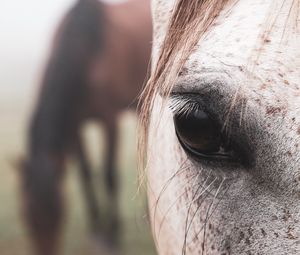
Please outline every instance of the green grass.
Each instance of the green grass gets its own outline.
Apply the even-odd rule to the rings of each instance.
[[[25,129],[28,112],[22,110],[22,104],[15,108],[11,112],[1,116],[0,123],[0,139],[1,143],[0,150],[0,203],[1,207],[0,212],[0,255],[32,255],[30,248],[29,238],[22,219],[21,208],[22,200],[20,195],[19,178],[19,173],[14,167],[14,160],[24,153]],[[121,249],[120,255],[152,255],[156,254],[151,237],[147,216],[147,210],[145,192],[142,192],[136,197],[137,187],[136,154],[135,151],[135,120],[133,116],[129,114],[125,114],[121,119],[120,132],[120,143],[118,159],[118,165],[120,185],[120,203],[122,222]],[[66,207],[66,213],[62,238],[62,255],[91,255],[95,254],[110,255],[99,252],[95,252],[95,243],[91,237],[89,232],[83,199],[80,185],[77,174],[77,167],[72,161],[69,165],[64,184]],[[96,188],[101,208],[104,213],[106,208],[105,191],[103,188],[102,175],[103,158],[102,153],[104,147],[103,142],[103,132],[99,131],[95,125],[90,125],[85,131],[89,156],[93,164],[94,184]]]

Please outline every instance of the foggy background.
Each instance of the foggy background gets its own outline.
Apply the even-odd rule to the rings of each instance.
[[[48,56],[48,51],[56,28],[62,17],[75,1],[71,0],[26,0],[22,1],[6,0],[0,0],[0,151],[0,255],[31,255],[28,234],[24,228],[21,212],[21,198],[19,184],[19,173],[16,166],[24,154],[28,121],[35,103],[39,84]],[[122,116],[118,167],[121,183],[121,205],[124,237],[122,241],[122,254],[137,254],[150,255],[155,254],[148,225],[146,200],[144,195],[135,196],[137,188],[135,139],[136,119],[133,113],[126,113]],[[84,205],[76,170],[68,169],[64,185],[67,211],[64,226],[62,255],[103,254],[98,252],[89,234]],[[93,168],[97,173],[101,172],[102,153],[101,134],[95,124],[91,123],[87,127],[86,135],[88,140],[89,155],[93,162]],[[115,0],[105,2],[121,2]]]

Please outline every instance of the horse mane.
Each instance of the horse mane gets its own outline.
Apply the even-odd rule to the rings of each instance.
[[[173,84],[183,66],[199,40],[211,27],[221,12],[232,0],[191,0],[187,1],[183,0],[178,0],[174,7],[172,15],[168,25],[167,32],[162,45],[157,62],[148,82],[143,90],[140,98],[141,110],[139,121],[139,139],[138,143],[139,151],[139,160],[142,166],[144,163],[142,159],[146,156],[147,152],[148,136],[148,129],[150,125],[150,114],[152,110],[155,98],[157,94],[163,95],[165,98],[170,94]]]
[[[29,126],[28,153],[23,168],[23,186],[28,202],[26,206],[26,213],[31,223],[33,233],[37,236],[39,231],[51,232],[56,230],[60,216],[61,207],[57,182],[62,172],[64,157],[72,137],[77,130],[75,113],[78,112],[84,99],[85,88],[84,87],[88,68],[93,56],[99,52],[103,46],[103,34],[104,10],[102,10],[102,4],[96,0],[78,0],[64,18],[56,34],[52,49],[41,83],[41,88],[36,106]]]
[[[140,97],[141,111],[139,121],[139,138],[138,142],[139,152],[139,161],[143,170],[145,161],[143,159],[147,157],[148,135],[151,114],[156,96],[161,95],[165,100],[169,96],[173,86],[179,74],[188,58],[196,45],[211,28],[224,9],[231,9],[239,0],[177,0],[172,13],[168,26],[167,31],[160,50],[157,62],[154,66],[149,79]],[[291,0],[290,12],[288,14],[283,34],[284,37],[288,27],[291,26],[296,30],[300,9],[300,0]],[[269,15],[273,17],[273,21],[269,16],[261,34],[261,44],[263,44],[271,31],[278,15],[271,6]],[[279,4],[282,8],[284,4],[279,2],[284,0],[276,0],[273,4]]]

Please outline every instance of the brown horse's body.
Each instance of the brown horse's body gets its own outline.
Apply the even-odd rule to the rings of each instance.
[[[136,99],[146,77],[151,45],[152,30],[151,25],[150,5],[148,0],[134,0],[116,5],[109,5],[93,0],[79,0],[66,16],[60,26],[54,41],[52,52],[43,77],[39,99],[31,123],[28,149],[29,153],[25,166],[24,176],[25,206],[26,215],[36,247],[37,254],[51,255],[56,253],[62,215],[62,204],[60,186],[66,155],[72,155],[78,160],[89,213],[91,228],[95,231],[99,231],[99,212],[91,182],[90,168],[82,144],[80,133],[81,126],[89,119],[101,121],[105,127],[107,147],[105,161],[105,180],[111,203],[110,235],[114,236],[118,225],[117,208],[117,190],[115,162],[117,135],[117,119],[120,112],[131,108],[136,109]]]
[[[89,75],[87,103],[87,117],[94,117],[109,121],[115,114],[126,108],[135,107],[137,102],[136,98],[146,77],[147,70],[150,53],[151,31],[151,24],[149,4],[148,0],[136,0],[118,5],[107,5],[103,8],[106,14],[105,20],[106,26],[103,35],[105,41],[102,52],[94,57]],[[107,108],[107,112],[102,110]],[[92,116],[88,115],[95,114]]]

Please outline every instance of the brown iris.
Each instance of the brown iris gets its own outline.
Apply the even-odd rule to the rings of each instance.
[[[222,147],[222,135],[220,129],[218,125],[208,114],[203,111],[198,109],[187,114],[175,114],[174,119],[176,133],[180,142],[184,149],[193,154],[197,156],[210,157],[219,156],[223,157],[227,157],[230,155],[227,155]]]

